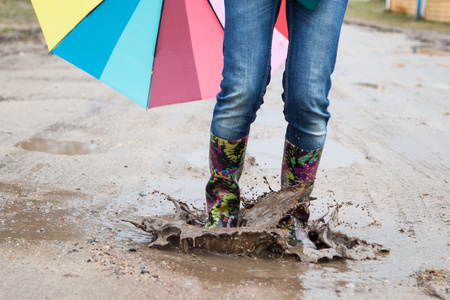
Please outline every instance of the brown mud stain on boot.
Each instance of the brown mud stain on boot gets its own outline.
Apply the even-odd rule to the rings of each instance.
[[[200,249],[213,252],[232,255],[250,255],[262,253],[266,251],[276,251],[284,255],[291,255],[297,257],[305,262],[316,262],[320,260],[342,258],[355,260],[374,259],[380,254],[389,252],[389,250],[378,244],[368,242],[354,237],[350,237],[343,233],[336,231],[335,227],[338,223],[338,206],[334,207],[332,212],[314,221],[309,224],[311,235],[319,250],[306,249],[301,247],[293,247],[288,244],[290,234],[288,230],[278,228],[279,221],[288,216],[288,212],[310,200],[307,194],[308,184],[301,184],[289,187],[276,192],[272,191],[261,196],[251,203],[246,202],[239,218],[238,228],[228,228],[204,229],[204,225],[208,218],[204,211],[190,209],[185,203],[167,196],[167,200],[173,203],[176,211],[174,215],[153,217],[145,217],[139,222],[126,220],[141,229],[152,234],[154,238],[148,247],[161,249],[168,248],[179,248],[184,252],[194,249]]]

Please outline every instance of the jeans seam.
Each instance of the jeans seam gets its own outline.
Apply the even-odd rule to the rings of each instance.
[[[288,106],[289,100],[289,70],[290,50],[290,46],[289,44],[288,51],[285,63],[285,91],[284,89],[285,95],[285,112],[286,116],[289,116],[289,104]],[[291,40],[290,36],[292,33],[293,28],[292,30],[293,23],[292,18],[292,1],[288,0],[286,0],[286,9],[287,19],[286,17],[288,28],[288,40]],[[289,132],[288,140],[292,140],[291,133],[292,135],[292,130],[288,130]],[[290,125],[288,120],[288,122],[288,129]]]
[[[266,82],[270,73],[271,67],[271,60],[272,54],[270,49],[270,53],[267,62],[266,67],[266,71],[263,80],[262,84],[259,98],[258,103],[258,109],[262,104],[262,100],[264,95],[264,91],[268,85],[268,81],[266,84]],[[279,8],[274,10],[272,20],[272,35],[270,45],[270,47],[272,47],[273,39],[273,33],[278,14],[279,14],[281,0],[278,0],[277,4],[276,4]]]

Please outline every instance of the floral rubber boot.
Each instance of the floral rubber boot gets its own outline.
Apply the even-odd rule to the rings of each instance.
[[[281,176],[281,186],[284,187],[295,185],[304,182],[308,182],[312,183],[307,191],[307,197],[309,197],[312,191],[320,160],[322,153],[323,147],[315,150],[304,150],[297,147],[287,140],[285,142]],[[290,216],[282,220],[279,225],[282,228],[290,230],[291,235],[288,243],[292,246],[308,247],[306,248],[317,249],[313,242],[309,238],[308,228],[309,212],[309,204],[301,203],[295,210],[288,212]]]
[[[230,141],[219,138],[215,136],[211,132],[210,143],[209,161],[210,166],[211,176],[206,186],[206,199],[208,215],[208,220],[204,228],[220,228],[224,227],[229,228],[236,227],[238,219],[240,203],[240,190],[238,185],[238,181],[242,172],[245,153],[248,137],[243,138],[238,140]]]

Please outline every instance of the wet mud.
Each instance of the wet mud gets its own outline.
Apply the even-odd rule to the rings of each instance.
[[[432,268],[416,273],[415,275],[417,279],[417,283],[419,287],[423,287],[425,289],[425,293],[431,296],[435,297],[439,299],[449,299],[450,281],[450,272],[445,269],[440,269]]]
[[[171,201],[175,207],[175,211],[173,215],[155,217],[151,216],[144,217],[140,222],[128,221],[143,230],[152,234],[153,238],[149,245],[150,248],[164,249],[177,248],[186,253],[193,249],[199,249],[221,254],[236,255],[255,255],[265,253],[275,253],[282,255],[292,256],[308,263],[341,258],[355,260],[376,259],[379,255],[389,253],[388,249],[379,244],[368,242],[355,237],[351,237],[334,229],[338,223],[339,206],[334,206],[322,217],[309,223],[311,240],[317,245],[317,250],[289,245],[289,231],[278,227],[279,222],[288,216],[288,212],[305,203],[309,204],[310,199],[305,193],[308,185],[299,185],[263,194],[253,201],[245,201],[244,206],[239,218],[238,227],[232,228],[205,229],[204,225],[207,219],[207,214],[203,210],[191,209],[186,204],[167,195],[167,201]]]
[[[77,197],[77,193],[66,191],[52,191],[29,188],[13,184],[0,183],[0,241],[9,239],[42,240],[66,240],[76,237],[77,231],[73,229],[78,225],[79,221],[73,215],[73,211],[69,209],[61,207],[62,201],[64,199]]]

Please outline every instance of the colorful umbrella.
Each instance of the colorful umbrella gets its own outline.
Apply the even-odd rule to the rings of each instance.
[[[145,108],[204,99],[214,98],[220,89],[221,73],[223,65],[222,43],[223,37],[223,0],[43,0],[31,0],[50,51],[85,71],[118,91]],[[287,39],[276,30],[274,37],[274,52],[272,65],[274,71],[284,60],[287,49]]]

